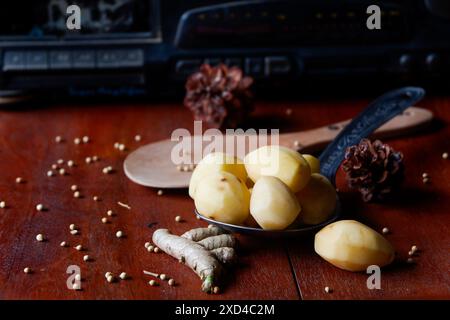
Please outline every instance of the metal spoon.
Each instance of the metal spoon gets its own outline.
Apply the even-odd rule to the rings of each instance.
[[[343,129],[341,133],[329,144],[319,157],[321,165],[321,174],[325,176],[335,185],[335,176],[344,158],[347,147],[357,144],[362,139],[367,137],[380,126],[409,107],[421,100],[425,94],[425,90],[418,87],[405,87],[387,93],[381,96],[371,103]],[[338,197],[336,207],[331,217],[326,221],[317,225],[304,225],[293,229],[279,230],[275,231],[258,228],[234,225],[210,219],[202,215],[195,210],[195,214],[203,220],[227,230],[238,233],[251,235],[271,237],[279,237],[296,236],[308,233],[321,228],[326,225],[338,219],[341,214],[341,204]]]

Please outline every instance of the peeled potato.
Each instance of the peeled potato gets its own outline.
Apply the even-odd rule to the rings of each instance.
[[[205,176],[213,172],[218,172],[222,171],[231,173],[241,180],[245,182],[247,179],[247,175],[246,171],[245,166],[242,161],[238,158],[224,153],[219,152],[215,152],[207,155],[199,162],[197,166],[194,170],[191,177],[189,185],[189,193],[190,197],[194,199],[195,193],[196,188],[199,181]]]
[[[296,195],[302,208],[302,214],[300,218],[303,223],[308,224],[318,224],[324,222],[331,216],[335,209],[336,205],[336,190],[327,178],[317,173],[312,174],[308,184]]]
[[[256,181],[251,194],[250,205],[250,211],[251,215],[262,228],[268,230],[282,230],[289,226],[298,216],[301,208],[293,192],[279,179],[275,177],[263,176]]]
[[[201,214],[212,219],[223,222],[238,225],[243,223],[247,218],[249,214],[249,210],[250,194],[245,184],[233,175],[227,172],[214,172],[204,177],[198,182],[194,198],[197,211]]]
[[[280,146],[265,146],[248,153],[244,159],[245,167],[247,170],[248,176],[256,183],[261,176],[271,176],[279,178],[282,181],[295,193],[302,189],[308,182],[311,174],[309,166],[305,159],[296,151]]]
[[[369,265],[377,265],[380,267],[390,264],[393,260],[395,255],[392,245],[380,234],[363,224],[353,220],[341,220],[325,227],[315,235],[315,241],[314,245],[316,253],[335,266],[342,269],[350,271],[365,271]]]
[[[307,154],[302,154],[303,158],[307,161],[309,165],[311,170],[311,174],[314,173],[320,173],[320,160],[317,158],[311,155]]]

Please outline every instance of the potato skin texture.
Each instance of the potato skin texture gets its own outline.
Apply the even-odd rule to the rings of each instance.
[[[253,151],[246,155],[244,159],[245,166],[249,177],[251,179],[256,183],[261,176],[271,176],[279,178],[282,181],[295,193],[299,191],[306,186],[310,178],[311,172],[307,161],[297,152],[288,148],[280,146],[264,146]]]
[[[342,269],[355,272],[362,271],[366,271],[368,266],[373,265],[377,265],[380,267],[386,266],[392,262],[395,256],[394,248],[383,236],[367,226],[359,222],[352,220],[341,220],[325,227],[315,235],[314,247],[317,254],[335,266]]]
[[[200,180],[197,187],[194,200],[197,211],[201,214],[212,219],[226,223],[240,225],[248,218],[249,212],[250,194],[245,184],[233,175],[227,172],[213,172]]]
[[[195,191],[198,183],[203,177],[208,175],[214,172],[218,172],[222,171],[231,173],[241,180],[245,182],[247,179],[247,174],[244,163],[239,158],[220,152],[214,152],[205,156],[198,164],[194,170],[191,177],[189,185],[189,195],[193,200],[195,196]]]
[[[282,230],[289,226],[298,216],[301,210],[299,203],[292,191],[279,179],[275,177],[265,176],[258,179],[253,188],[250,201],[250,214],[261,227],[266,230]]]
[[[309,165],[311,170],[311,174],[316,173],[320,173],[320,160],[317,158],[309,154],[302,154],[303,158],[307,161]]]
[[[297,197],[302,208],[301,222],[310,225],[319,224],[327,220],[333,213],[336,207],[337,197],[335,188],[332,185],[327,178],[315,172],[311,177],[307,186],[300,191],[297,195]]]

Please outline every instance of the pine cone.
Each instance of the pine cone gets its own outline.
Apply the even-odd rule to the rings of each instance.
[[[388,145],[378,140],[372,142],[368,139],[364,139],[357,145],[347,148],[344,161],[342,167],[346,175],[349,187],[358,189],[362,195],[363,200],[366,202],[373,200],[380,200],[385,195],[391,192],[393,188],[399,185],[403,179],[403,153],[397,152]]]
[[[228,68],[224,63],[212,68],[209,64],[203,64],[198,72],[191,75],[186,82],[186,95],[184,101],[185,106],[192,111],[195,119],[205,121],[209,127],[216,128],[235,128],[244,122],[252,110],[252,96],[250,88],[253,82],[253,78],[244,76],[242,70],[237,67]]]

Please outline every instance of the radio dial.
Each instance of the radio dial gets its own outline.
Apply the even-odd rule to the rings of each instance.
[[[431,53],[427,55],[425,61],[426,68],[430,71],[435,71],[438,69],[440,62],[440,58],[438,54],[434,53]]]
[[[400,56],[399,61],[399,65],[402,71],[407,72],[412,71],[414,62],[413,59],[412,55],[408,54],[404,54]]]

